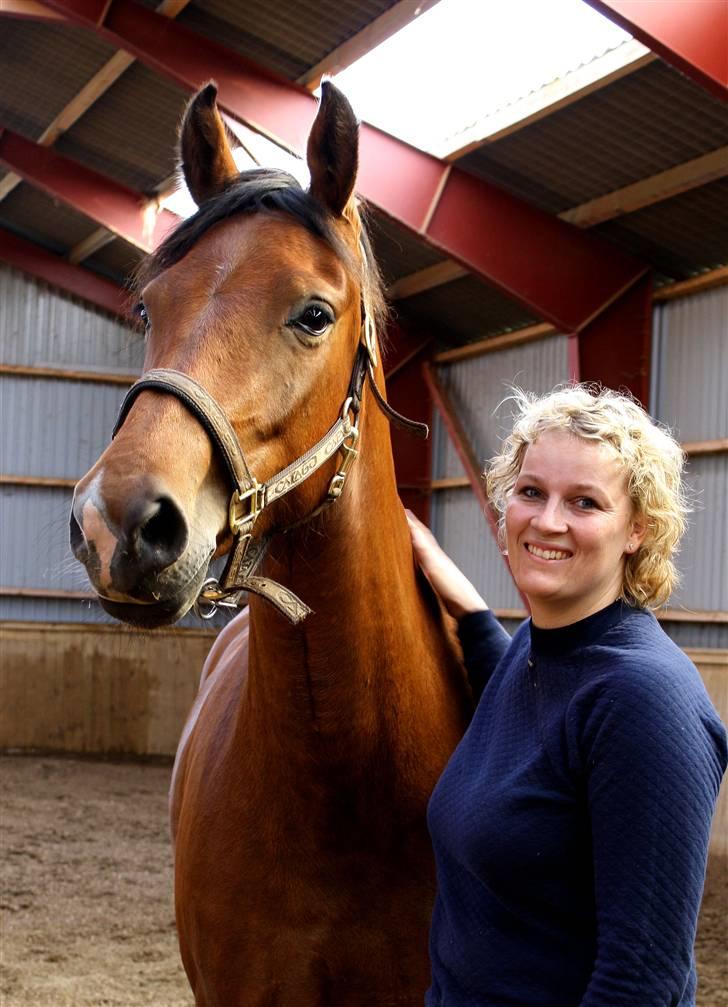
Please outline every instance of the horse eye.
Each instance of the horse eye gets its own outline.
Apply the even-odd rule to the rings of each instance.
[[[299,317],[296,321],[296,324],[312,335],[322,335],[332,323],[333,319],[329,313],[320,305],[309,305]]]
[[[135,312],[137,316],[145,327],[148,328],[150,324],[150,321],[147,310],[143,302],[139,302],[135,307]]]

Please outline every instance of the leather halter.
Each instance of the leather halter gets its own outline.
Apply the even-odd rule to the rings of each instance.
[[[365,380],[368,374],[376,402],[390,420],[420,437],[428,437],[427,425],[406,419],[389,406],[377,387],[373,366],[376,362],[376,344],[373,328],[364,314],[362,338],[357,350],[347,393],[338,419],[316,444],[265,483],[259,483],[251,472],[235,432],[220,405],[201,384],[183,372],[162,368],[149,370],[129,390],[122,403],[111,437],[116,436],[138,395],[147,388],[172,394],[198,419],[222,458],[233,490],[228,509],[228,522],[233,542],[221,579],[210,578],[204,582],[195,603],[195,610],[204,620],[212,617],[220,606],[238,608],[244,592],[253,592],[267,599],[295,625],[304,619],[312,610],[287,588],[267,578],[254,575],[268,548],[271,535],[253,539],[253,528],[263,509],[301,484],[338,451],[343,454],[324,499],[305,520],[309,520],[340,497],[349,470],[358,453],[359,419]]]

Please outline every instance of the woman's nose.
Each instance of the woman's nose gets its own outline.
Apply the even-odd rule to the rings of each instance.
[[[565,519],[563,508],[561,501],[549,498],[545,501],[543,505],[532,518],[532,525],[540,531],[552,533],[563,533],[567,528],[567,523]]]

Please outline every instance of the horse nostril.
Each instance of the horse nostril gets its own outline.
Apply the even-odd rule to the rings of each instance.
[[[155,551],[168,565],[178,558],[185,550],[188,538],[188,527],[184,516],[174,501],[168,497],[161,497],[149,503],[146,514],[136,530],[140,544]]]
[[[83,561],[87,554],[88,549],[83,532],[75,516],[73,510],[71,510],[69,522],[69,533],[70,545],[73,553],[76,558]]]

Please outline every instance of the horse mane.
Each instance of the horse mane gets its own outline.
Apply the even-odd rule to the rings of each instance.
[[[156,276],[183,258],[208,230],[221,221],[240,214],[263,213],[283,213],[293,217],[311,233],[325,241],[354,274],[360,286],[365,309],[374,322],[378,333],[383,333],[387,315],[387,308],[381,275],[373,253],[363,216],[363,207],[358,199],[352,199],[343,214],[351,225],[361,252],[361,259],[356,257],[337,234],[332,217],[310,193],[303,189],[295,177],[282,170],[259,167],[242,172],[218,194],[205,201],[194,215],[184,220],[169,234],[155,251],[143,260],[132,279],[132,289],[136,295]]]

